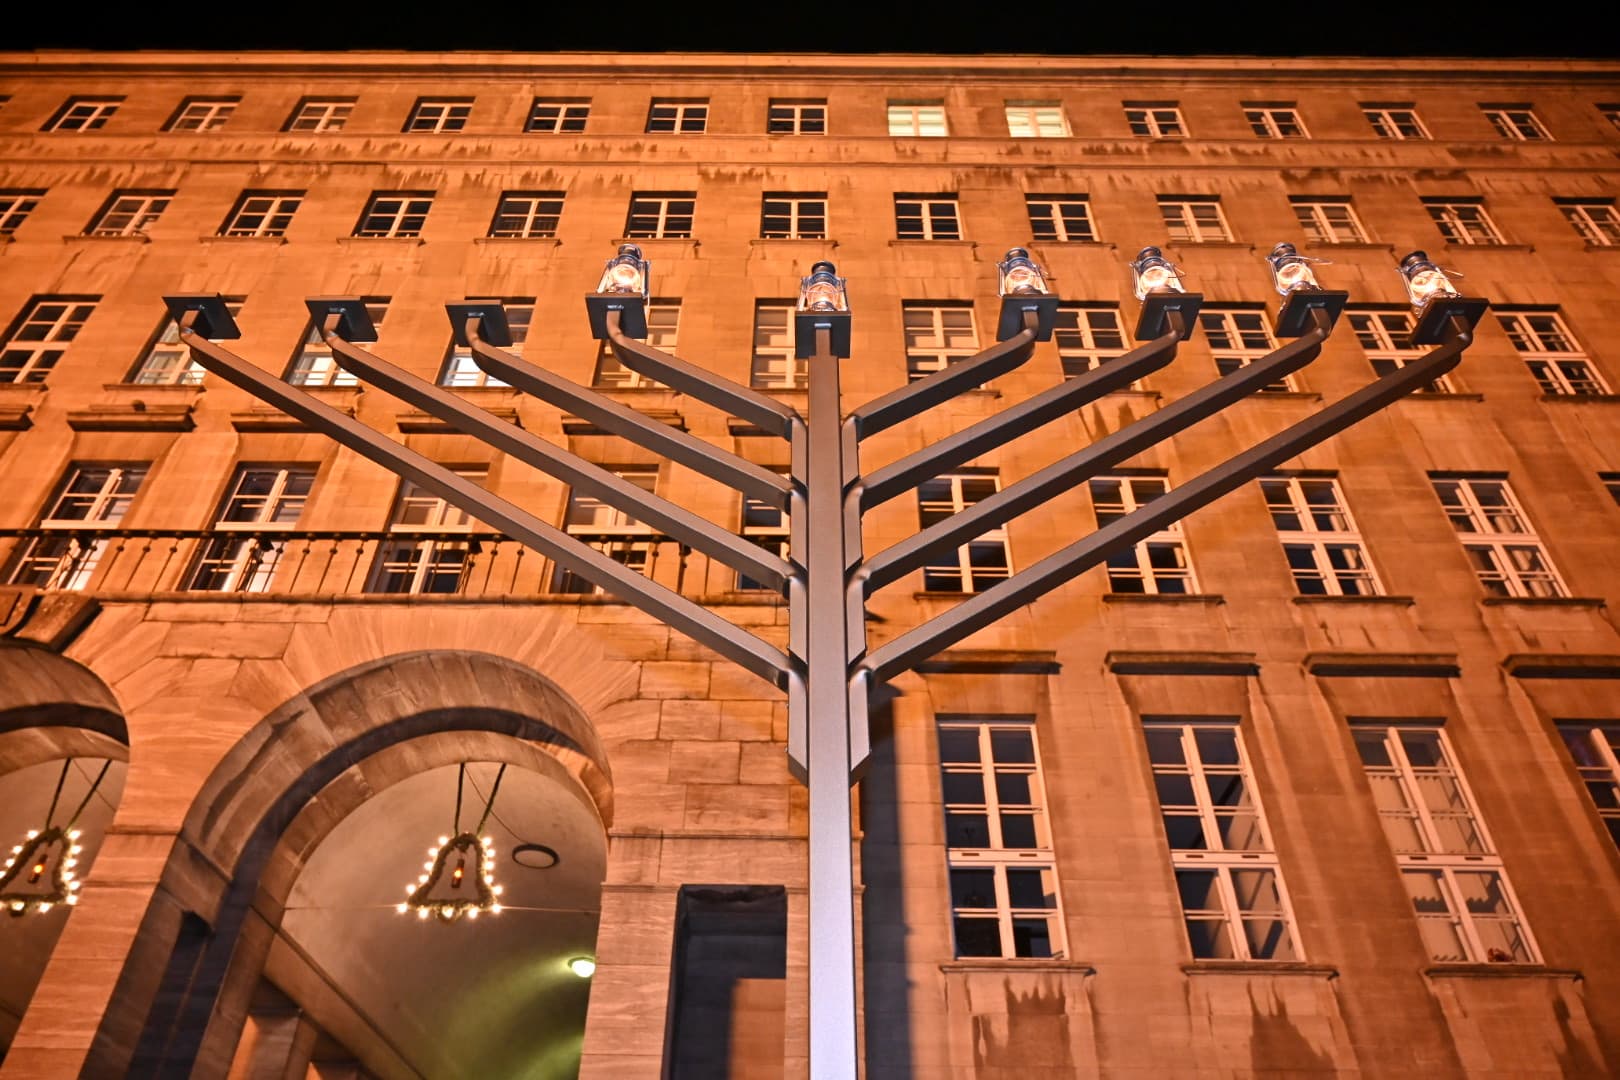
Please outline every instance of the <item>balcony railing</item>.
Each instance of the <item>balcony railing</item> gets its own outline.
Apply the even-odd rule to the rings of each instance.
[[[197,530],[37,528],[0,530],[0,582],[103,594],[194,593],[270,594],[291,596],[394,595],[524,596],[586,594],[590,589],[517,541],[492,531],[443,530],[347,531],[264,529]],[[689,548],[656,531],[630,534],[623,528],[611,531],[570,530],[570,534],[680,590],[684,584]]]

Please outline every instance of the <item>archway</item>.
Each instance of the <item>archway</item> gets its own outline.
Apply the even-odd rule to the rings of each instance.
[[[242,1034],[267,985],[316,1020],[323,1035],[380,1075],[522,1075],[507,1058],[578,1055],[578,1032],[551,1031],[535,1043],[541,1009],[561,1017],[574,1008],[583,1027],[583,993],[564,965],[593,936],[611,812],[611,788],[599,739],[579,708],[540,674],[499,657],[467,652],[433,652],[390,657],[325,680],[266,716],[225,756],[197,797],[90,1053],[86,1073],[144,1076],[224,1076],[243,1049]],[[394,912],[404,885],[415,880],[426,848],[448,830],[457,766],[464,762],[485,796],[499,763],[508,767],[489,830],[502,844],[496,874],[511,893],[509,911],[473,924],[423,926]],[[552,870],[519,869],[510,859],[516,840],[545,844],[562,857]],[[538,920],[552,932],[525,935]]]

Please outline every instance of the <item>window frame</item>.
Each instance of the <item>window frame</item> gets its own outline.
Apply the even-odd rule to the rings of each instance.
[[[1078,377],[1126,354],[1132,348],[1119,303],[1092,301],[1061,301],[1052,333],[1065,380]],[[1093,315],[1106,315],[1113,326],[1101,326],[1092,320]],[[1110,343],[1099,342],[1099,334],[1107,335]],[[1131,384],[1131,389],[1139,389],[1139,379]]]
[[[437,382],[438,386],[454,389],[507,389],[509,385],[483,370],[477,363],[470,347],[459,345],[452,337]],[[466,297],[468,303],[500,303],[506,313],[506,319],[512,342],[502,350],[521,356],[532,324],[537,300],[536,296],[504,296],[483,295]]]
[[[1298,109],[1294,103],[1270,103],[1250,102],[1242,105],[1246,119],[1256,137],[1266,139],[1306,139],[1310,138]]]
[[[1388,104],[1362,103],[1360,107],[1364,116],[1379,138],[1395,141],[1423,141],[1432,140],[1432,136],[1424,124],[1414,104],[1408,103]]]
[[[1620,212],[1616,209],[1614,197],[1576,198],[1554,198],[1554,202],[1567,222],[1582,240],[1593,247],[1611,247],[1620,246]]]
[[[893,194],[895,219],[896,239],[903,241],[961,241],[964,235],[958,193],[923,193],[897,192]],[[939,212],[948,207],[949,214]],[[914,221],[916,226],[907,224]]]
[[[1155,139],[1187,139],[1187,126],[1178,102],[1172,101],[1127,101],[1122,103],[1127,125],[1133,137]]]
[[[628,205],[623,235],[624,239],[691,239],[695,228],[696,191],[633,191]],[[635,227],[638,218],[653,218],[653,226],[650,231],[644,227]],[[687,209],[681,211],[675,208],[684,203]],[[685,222],[684,230],[680,225],[681,220]]]
[[[1156,197],[1162,221],[1171,244],[1233,243],[1233,235],[1223,212],[1220,196],[1192,195],[1160,195]],[[1200,220],[1200,209],[1213,208],[1214,224]]]
[[[291,533],[296,530],[318,478],[319,465],[237,463],[207,529],[212,535],[199,542],[182,591],[233,593],[241,592],[268,593],[285,548],[285,541],[269,540],[242,534],[259,533]],[[232,503],[238,499],[263,501],[263,506],[252,520],[228,520]],[[240,495],[249,476],[273,474],[270,491],[262,495]],[[297,500],[297,513],[291,521],[275,521],[281,505]],[[295,475],[309,477],[305,491],[288,493]],[[210,581],[219,574],[219,584],[205,584],[205,575]]]
[[[796,357],[796,301],[788,299],[756,299],[754,307],[753,333],[750,364],[750,387],[769,392],[806,391],[808,387],[809,360]],[[771,312],[773,321],[769,327],[761,323],[762,312]],[[774,321],[778,315],[782,321],[779,328]],[[773,340],[762,341],[767,336]]]
[[[35,294],[28,299],[8,327],[5,338],[0,341],[0,383],[34,384],[43,383],[93,314],[102,297],[98,294]],[[47,320],[36,320],[32,318],[41,308],[61,304],[64,310],[60,315]],[[19,337],[25,326],[48,325],[42,336]],[[26,358],[12,366],[7,359],[23,353]],[[68,336],[57,336],[65,330]]]
[[[1265,309],[1262,305],[1215,303],[1206,305],[1198,312],[1198,327],[1220,375],[1228,375],[1275,352],[1280,347]],[[1298,383],[1294,374],[1289,374],[1278,380],[1260,387],[1257,392],[1269,394],[1298,392]],[[1255,336],[1264,337],[1264,344],[1254,344],[1249,338]],[[1224,345],[1217,343],[1223,339],[1229,343]],[[1218,320],[1219,326],[1211,325]]]
[[[1011,577],[1013,570],[1009,537],[1005,526],[995,526],[979,534],[952,551],[935,555],[923,568],[923,592],[931,594],[971,594],[981,592]],[[999,471],[995,469],[965,467],[942,473],[917,485],[920,527],[924,528],[975,505],[982,500],[967,498],[966,482],[989,480],[992,490],[986,497],[1001,490]],[[978,562],[975,554],[991,553],[991,562]],[[942,587],[938,579],[956,582],[957,588]],[[992,554],[997,548],[1000,552],[999,560]]]
[[[647,134],[674,134],[685,135],[706,133],[710,102],[708,98],[678,98],[656,97],[650,100],[645,129]],[[668,116],[662,116],[660,111],[668,111]]]
[[[1061,102],[1057,100],[1037,101],[1004,101],[1004,115],[1009,138],[1067,138],[1073,135]]]
[[[1458,246],[1500,246],[1506,242],[1502,233],[1486,210],[1484,198],[1471,196],[1421,197],[1422,204],[1446,243]]]
[[[790,557],[791,537],[791,525],[787,509],[743,493],[741,500],[738,534],[744,539],[759,546],[785,560]],[[749,579],[740,569],[736,574],[736,590],[743,592],[761,592],[776,593],[781,591],[762,582]],[[775,469],[779,474],[786,475],[787,469]]]
[[[231,96],[193,95],[184,98],[163,126],[163,132],[208,132],[218,130],[231,118],[241,100],[239,95]],[[201,108],[200,116],[193,118],[192,110]]]
[[[412,533],[472,533],[478,524],[473,516],[406,479],[400,481],[386,527],[389,537],[379,541],[364,591],[370,594],[393,595],[460,594],[465,583],[474,550],[468,540],[447,540],[441,536],[412,538]],[[487,465],[473,466],[447,466],[454,474],[481,486],[487,485],[490,470]],[[438,520],[423,524],[409,524],[401,521],[411,504],[423,505]],[[454,573],[453,588],[432,587],[441,577]]]
[[[1620,720],[1554,720],[1554,726],[1568,754],[1579,784],[1585,791],[1587,800],[1610,842],[1620,849]],[[1600,799],[1597,794],[1598,787],[1607,789],[1606,795]]]
[[[208,372],[192,356],[190,348],[181,343],[178,320],[169,315],[165,315],[156,332],[152,335],[126,379],[126,384],[148,386],[199,386]],[[245,302],[245,296],[222,297],[228,312],[233,319],[238,316]]]
[[[285,378],[289,384],[305,387],[358,387],[359,383],[355,375],[337,364],[332,352],[321,335],[321,328],[312,317],[307,323],[302,339],[287,366]],[[392,297],[382,296],[364,296],[359,298],[366,308],[374,328],[380,331],[386,316]],[[370,343],[356,343],[358,347],[365,348]]]
[[[402,134],[439,134],[460,132],[465,129],[475,102],[475,97],[417,97],[401,129]]]
[[[555,239],[566,200],[566,192],[558,190],[502,190],[485,237],[495,239]],[[521,220],[521,229],[502,228],[502,218]]]
[[[1489,595],[1516,598],[1565,597],[1571,595],[1547,549],[1505,475],[1494,474],[1429,473],[1429,478],[1446,517],[1452,526],[1482,588]],[[1511,553],[1515,548],[1534,552],[1543,568],[1516,566]],[[1484,484],[1500,485],[1500,500],[1487,505],[1475,487]],[[1455,505],[1448,503],[1440,485],[1453,485],[1458,495]],[[1495,528],[1498,518],[1518,523],[1519,531]],[[1532,587],[1538,581],[1547,584],[1548,590]],[[1472,527],[1466,530],[1461,527],[1464,521]],[[1501,588],[1494,588],[1492,583],[1500,581]]]
[[[609,341],[599,341],[591,386],[595,389],[609,391],[642,390],[668,390],[665,385],[622,364],[613,351]],[[672,351],[677,347],[682,303],[680,298],[668,297],[652,297],[646,304],[647,335],[644,340],[648,346],[665,351]]]
[[[828,217],[828,192],[792,191],[765,191],[761,197],[761,212],[760,239],[825,240],[829,237]],[[774,219],[785,219],[785,228],[772,230],[767,226]],[[820,222],[819,228],[812,226],[806,227],[805,222]],[[780,206],[773,214],[773,204]],[[814,212],[813,207],[819,207],[819,213]]]
[[[0,237],[11,237],[37,207],[49,190],[42,188],[10,188],[0,190]]]
[[[1025,206],[1030,225],[1032,239],[1038,243],[1100,243],[1088,194],[1033,194],[1025,193]],[[1038,216],[1037,208],[1045,208],[1045,214]]]
[[[1428,347],[1411,345],[1411,336],[1416,325],[1410,307],[1386,307],[1352,306],[1344,312],[1353,333],[1377,376],[1382,377],[1425,357],[1431,351]],[[1417,390],[1417,394],[1452,394],[1457,392],[1449,374],[1444,374]],[[1399,323],[1399,336],[1393,325],[1394,321]]]
[[[219,227],[217,235],[228,238],[279,238],[284,236],[307,194],[305,190],[244,189]],[[248,228],[239,224],[244,217],[260,219],[258,225]],[[249,205],[257,202],[263,203],[262,210]]]
[[[587,130],[592,103],[590,98],[563,98],[551,97],[543,98],[537,96],[532,100],[523,129],[524,133],[567,134],[583,133]],[[543,110],[556,109],[556,116],[550,118],[549,126],[539,114]]]
[[[1611,393],[1608,383],[1568,326],[1558,309],[1502,306],[1491,309],[1495,319],[1546,395],[1580,397],[1607,396]],[[1547,348],[1550,341],[1562,342],[1567,348]],[[1540,320],[1551,320],[1548,324],[1539,328],[1534,324]],[[1532,343],[1542,346],[1533,349]]]
[[[123,95],[71,95],[63,102],[41,128],[42,133],[99,131],[119,109],[125,100]],[[87,110],[80,114],[81,109]]]
[[[4,579],[12,585],[31,585],[45,590],[82,591],[87,587],[107,547],[107,539],[86,539],[82,534],[116,530],[133,505],[151,469],[151,461],[72,461],[39,513],[37,528],[63,535],[34,537],[20,546]],[[94,491],[72,491],[75,482],[88,471],[106,470]],[[66,517],[58,514],[70,498],[85,502],[83,515]],[[125,492],[120,488],[133,476],[133,488]]]
[[[563,529],[570,535],[597,535],[599,539],[582,541],[633,570],[651,578],[655,567],[658,542],[654,529],[603,500],[571,487],[564,508]],[[604,595],[604,590],[554,561],[548,581],[548,592],[571,595]],[[656,492],[659,469],[657,465],[618,465],[605,467],[620,477],[652,493]],[[590,508],[594,518],[588,523],[573,521],[581,508]]]
[[[1257,481],[1299,596],[1340,596],[1361,597],[1385,595],[1385,591],[1369,553],[1365,538],[1357,525],[1337,476],[1319,473],[1276,473],[1261,476]],[[1360,566],[1341,567],[1334,565],[1333,549],[1354,550]],[[1318,489],[1325,486],[1332,496],[1331,503],[1313,503],[1306,492],[1306,484]],[[1342,518],[1343,528],[1321,528],[1322,516]],[[1291,554],[1300,550],[1309,560],[1308,567],[1297,564]],[[1346,580],[1364,582],[1364,589],[1346,588]],[[1289,516],[1300,524],[1295,528],[1287,528],[1282,521]],[[1306,588],[1308,582],[1320,582],[1320,588]]]
[[[1351,196],[1289,195],[1289,202],[1299,224],[1312,244],[1327,245],[1368,243],[1368,236],[1354,209]],[[1342,220],[1334,220],[1333,210],[1342,210]]]
[[[436,191],[414,190],[373,190],[369,196],[351,234],[353,238],[372,239],[419,239],[436,199]],[[380,209],[380,204],[396,201],[400,205],[390,213]],[[368,227],[368,221],[390,221],[386,228]]]
[[[1103,564],[1111,595],[1151,595],[1192,596],[1202,594],[1182,521],[1178,519],[1126,549],[1117,551]],[[1171,490],[1166,472],[1141,470],[1104,473],[1087,479],[1087,491],[1099,529],[1133,512],[1168,494]],[[1116,484],[1120,498],[1104,502],[1101,485]],[[1154,559],[1155,552],[1172,552],[1172,564],[1168,566]],[[1157,486],[1159,490],[1143,499],[1139,486]],[[1131,582],[1140,583],[1140,588],[1120,587]],[[1166,587],[1174,582],[1182,583],[1182,588]]]
[[[795,99],[773,98],[767,103],[766,134],[823,135],[829,133],[828,99]],[[814,119],[806,110],[820,110],[819,120]],[[819,124],[819,130],[811,130],[815,124]],[[779,128],[782,124],[788,125],[785,129]]]
[[[890,137],[919,138],[949,137],[951,133],[944,99],[922,101],[888,101],[886,106],[887,132]],[[936,111],[925,115],[924,110]]]
[[[177,194],[176,189],[118,189],[111,193],[85,228],[83,236],[99,238],[122,238],[145,237],[149,228],[159,220]],[[127,216],[123,224],[109,225],[108,220]]]
[[[1513,104],[1481,103],[1479,107],[1498,134],[1504,139],[1521,142],[1542,141],[1552,141],[1552,136],[1529,104]]]
[[[908,382],[914,382],[955,362],[975,355],[980,349],[976,318],[971,301],[902,300],[902,326],[907,364]],[[966,345],[950,344],[953,338],[961,335],[963,328],[946,318],[946,312],[967,312],[966,333],[970,342]],[[920,326],[908,325],[908,316],[919,311],[929,311],[929,332],[932,340],[923,340]]]
[[[357,97],[310,95],[300,99],[289,114],[281,130],[285,133],[314,134],[337,132],[343,130],[357,102]]]

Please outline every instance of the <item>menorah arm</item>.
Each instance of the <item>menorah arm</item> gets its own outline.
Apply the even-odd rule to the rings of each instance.
[[[480,334],[480,319],[470,316],[462,326],[478,366],[485,372],[556,407],[591,421],[605,430],[629,440],[774,507],[785,510],[792,484],[786,477],[661,422],[653,420],[599,392],[578,385],[485,341]]]
[[[1167,333],[1095,368],[982,420],[950,436],[870,473],[861,484],[860,503],[865,512],[941,473],[1003,445],[1169,364],[1174,359],[1178,344],[1187,335],[1187,326],[1179,311],[1168,314],[1171,328]]]
[[[208,371],[310,425],[355,452],[432,493],[553,560],[620,599],[679,630],[778,687],[785,688],[791,664],[786,653],[701,606],[660,585],[426,457],[395,442],[322,401],[275,378],[248,361],[204,339],[191,328],[198,314],[191,310],[181,318],[180,337],[199,364]]]
[[[723,563],[782,592],[791,570],[786,560],[653,493],[648,492],[615,473],[551,443],[518,426],[500,420],[451,393],[351,343],[335,332],[342,316],[328,315],[321,332],[339,365],[369,383],[441,419],[453,427],[580,490],[599,497],[650,526],[672,536]]]
[[[1454,368],[1473,337],[1465,320],[1452,318],[1445,343],[1421,359],[1396,370],[1244,452],[1230,458],[1147,505],[1116,520],[955,607],[871,652],[863,665],[876,681],[892,678],[1105,561],[1109,555],[1149,537],[1174,522],[1263,475],[1400,398],[1424,386]]]
[[[948,364],[942,369],[881,396],[851,412],[845,422],[857,441],[881,432],[1020,366],[1031,357],[1039,329],[1039,314],[1032,310],[1022,312],[1023,324],[1019,332],[964,360]]]
[[[622,332],[622,312],[614,310],[606,314],[607,335],[616,356],[627,368],[755,425],[768,433],[791,439],[794,426],[802,426],[803,420],[795,410],[760,392],[628,337]]]
[[[868,558],[863,569],[868,595],[925,564],[937,552],[951,550],[1073,488],[1098,473],[1127,460],[1262,387],[1308,364],[1318,355],[1331,327],[1326,315],[1313,313],[1317,324],[1305,334],[1263,358],[1219,378],[1183,398],[1058,461]]]

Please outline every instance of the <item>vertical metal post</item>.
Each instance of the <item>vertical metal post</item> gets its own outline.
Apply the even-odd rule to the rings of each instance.
[[[807,516],[813,528],[807,559],[807,632],[809,843],[809,1035],[810,1071],[815,1080],[855,1080],[858,1076],[850,775],[850,664],[845,602],[847,536],[838,525],[844,512],[845,472],[838,359],[833,353],[829,328],[816,329],[816,351],[809,361],[807,496]]]

